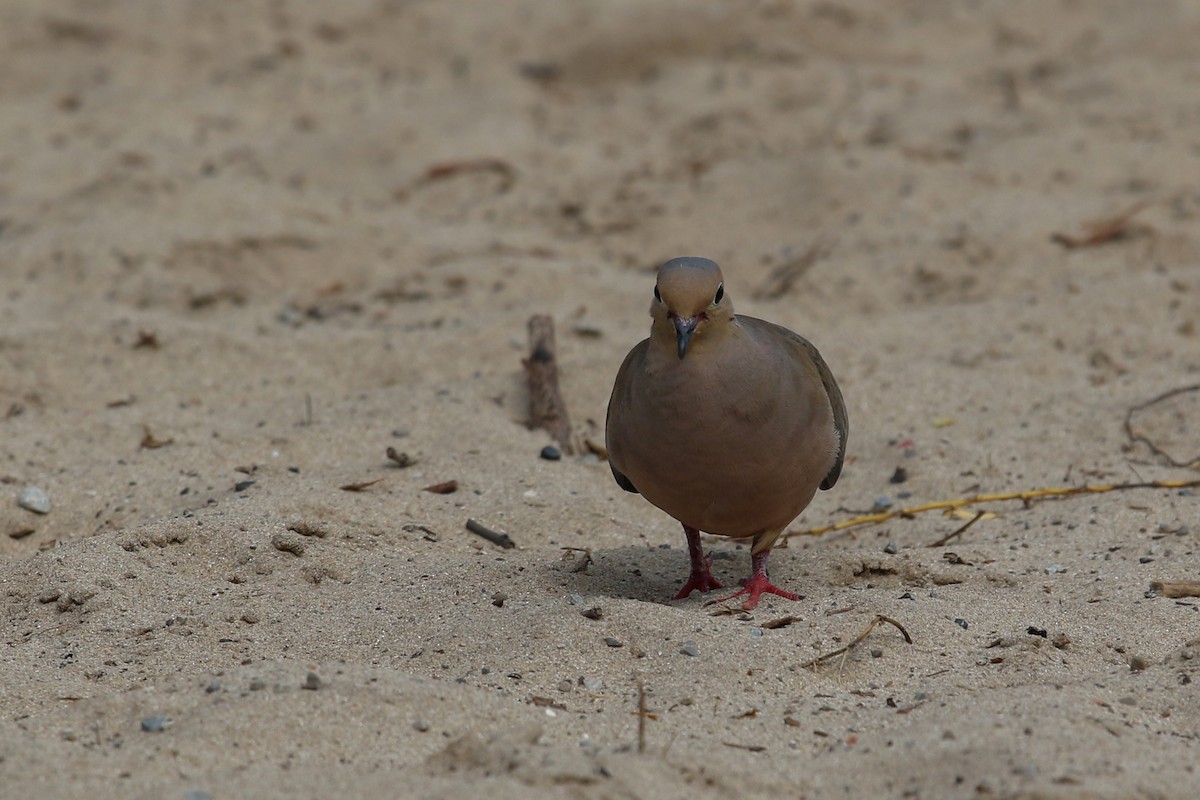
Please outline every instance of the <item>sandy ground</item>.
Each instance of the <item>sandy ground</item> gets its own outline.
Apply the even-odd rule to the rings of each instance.
[[[885,797],[1196,798],[1200,786],[1200,599],[1154,596],[1150,581],[1200,579],[1200,489],[1146,489],[981,507],[993,513],[944,546],[928,547],[966,521],[934,512],[790,542],[772,556],[773,577],[802,600],[767,599],[753,614],[714,614],[701,597],[669,601],[687,572],[682,533],[666,515],[617,487],[596,455],[540,460],[547,434],[526,429],[525,321],[537,312],[556,319],[563,393],[579,435],[599,440],[611,381],[626,350],[646,334],[654,266],[677,254],[720,260],[739,311],[781,322],[814,340],[840,380],[852,419],[848,465],[835,491],[820,494],[795,529],[845,521],[885,496],[897,505],[1083,483],[1197,479],[1129,440],[1122,426],[1128,408],[1200,379],[1200,4],[1179,0],[911,2],[212,2],[3,0],[0,14],[0,794],[6,798],[442,797],[575,798]],[[1191,391],[1139,413],[1136,426],[1182,463],[1200,453],[1200,403]],[[730,584],[747,571],[747,547],[712,537],[718,576]],[[1133,212],[1118,237],[1071,249],[1053,236],[1087,237],[1087,222]],[[519,547],[502,551],[463,530],[469,516],[510,534]],[[905,626],[880,625],[844,657],[803,665],[852,641],[878,613]],[[44,516],[17,506],[22,487],[43,488],[53,506]],[[404,470],[384,458],[389,445],[417,460]],[[639,753],[638,682],[647,711]],[[456,494],[421,491],[455,479]]]

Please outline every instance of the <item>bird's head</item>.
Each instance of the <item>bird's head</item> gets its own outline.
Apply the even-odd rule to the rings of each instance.
[[[733,317],[732,301],[726,295],[722,272],[716,263],[708,259],[697,257],[681,257],[665,262],[659,270],[650,311],[655,329],[663,336],[674,336],[679,359],[684,359],[693,340],[700,342],[723,328]]]

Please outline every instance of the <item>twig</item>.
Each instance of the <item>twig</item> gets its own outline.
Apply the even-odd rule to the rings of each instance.
[[[516,175],[515,170],[510,163],[496,158],[480,158],[437,163],[428,167],[420,183],[427,184],[462,174],[477,172],[491,172],[500,178],[497,193],[501,194],[508,191],[515,184]]]
[[[928,546],[932,548],[943,546],[956,537],[962,534],[985,515],[985,511],[978,511],[975,516],[963,525]]]
[[[637,734],[637,752],[640,754],[645,752],[645,730],[646,720],[649,715],[647,710],[644,683],[640,676],[637,681],[638,695],[638,708],[637,715],[638,719]]]
[[[904,627],[897,621],[884,615],[877,614],[860,634],[847,645],[812,659],[801,665],[801,669],[815,666],[839,655],[847,654],[855,647],[865,640],[876,626],[881,622],[886,622],[896,627],[901,633],[908,644],[912,644],[912,638]]]
[[[1151,589],[1161,596],[1169,598],[1200,597],[1200,581],[1174,581],[1152,580],[1150,584]]]
[[[1134,414],[1147,408],[1177,395],[1193,392],[1200,391],[1200,383],[1170,390],[1142,403],[1133,406],[1127,411],[1124,421],[1124,429],[1126,434],[1132,442],[1141,442],[1147,445],[1151,451],[1174,467],[1187,468],[1200,464],[1200,454],[1185,461],[1178,461],[1141,433],[1133,431],[1132,420]]]
[[[155,437],[148,425],[143,425],[143,437],[140,443],[140,447],[146,449],[158,449],[170,445],[174,442],[173,438],[162,440]]]
[[[498,532],[488,528],[472,518],[468,518],[465,527],[469,531],[504,549],[511,549],[515,547],[515,543],[506,533]]]
[[[1053,487],[1017,492],[982,494],[957,499],[937,501],[915,506],[859,516],[833,524],[801,531],[790,531],[783,534],[784,539],[796,536],[819,536],[829,532],[867,525],[877,524],[899,517],[911,517],[924,512],[939,510],[944,511],[984,503],[1020,500],[1028,506],[1035,500],[1145,488],[1178,489],[1200,487],[1200,480],[1181,481],[1159,480],[1153,481],[1118,484],[1092,484],[1070,487]]]
[[[371,480],[346,484],[339,487],[340,490],[352,492],[360,492],[384,480],[382,477]]]
[[[569,455],[575,452],[567,410],[559,390],[555,350],[554,327],[552,318],[547,315],[533,315],[528,322],[530,357],[523,362],[529,382],[530,414],[529,428],[544,428],[559,445],[563,452]]]
[[[789,258],[775,268],[760,287],[753,292],[753,297],[760,300],[778,298],[788,293],[796,282],[805,275],[818,260],[828,255],[830,248],[828,242],[819,237],[801,254]]]
[[[1062,245],[1068,249],[1074,249],[1102,244],[1122,238],[1128,231],[1129,224],[1135,216],[1149,205],[1150,201],[1144,200],[1135,204],[1119,214],[1112,217],[1084,224],[1084,236],[1076,237],[1061,233],[1054,233],[1051,238],[1054,242]]]

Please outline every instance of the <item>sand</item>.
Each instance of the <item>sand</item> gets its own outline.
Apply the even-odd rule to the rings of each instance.
[[[603,2],[137,2],[4,0],[0,19],[0,796],[15,798],[439,797],[572,798],[886,797],[1193,798],[1200,794],[1200,598],[1156,596],[1150,581],[1200,579],[1200,490],[1148,488],[1033,502],[998,502],[793,539],[772,555],[772,577],[803,599],[768,598],[750,615],[673,597],[687,571],[682,531],[666,515],[618,487],[596,455],[539,459],[549,435],[527,428],[526,320],[543,312],[556,321],[561,388],[579,438],[600,441],[610,384],[624,353],[646,334],[655,265],[683,253],[719,260],[738,311],[785,324],[816,342],[840,381],[852,421],[847,467],[834,491],[820,493],[794,530],[838,523],[890,499],[894,508],[985,493],[1101,483],[1197,480],[1124,431],[1129,408],[1200,380],[1200,5],[1187,2]],[[1200,454],[1198,393],[1186,391],[1137,413],[1134,427],[1183,464]],[[709,536],[719,578],[731,585],[749,568],[745,544]],[[464,530],[468,517],[509,534],[518,547],[503,551]],[[843,656],[804,665],[852,642],[879,613],[903,625],[880,624]],[[48,493],[49,514],[17,506],[26,485]],[[991,512],[945,546],[929,547],[979,511]],[[416,461],[404,469],[385,458],[388,446]],[[422,490],[454,479],[452,495]],[[1106,233],[1087,226],[1127,215]]]

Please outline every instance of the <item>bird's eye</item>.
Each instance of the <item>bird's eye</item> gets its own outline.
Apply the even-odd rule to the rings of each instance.
[[[724,292],[723,283],[719,284],[719,285],[712,302],[714,306],[720,303],[724,296]]]
[[[661,303],[662,301],[661,295],[657,284],[654,288],[654,296],[657,301]]]

